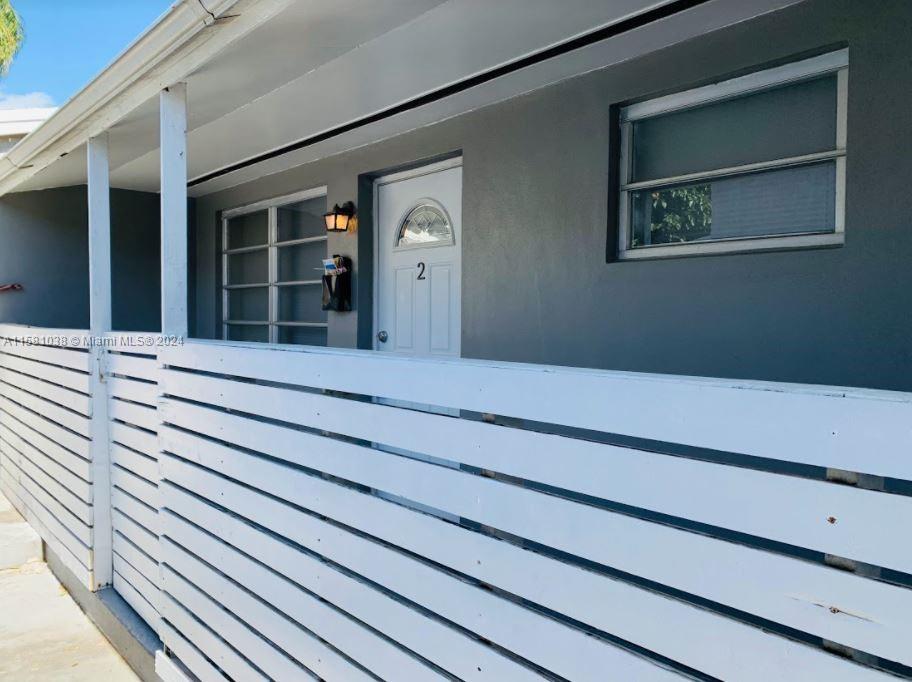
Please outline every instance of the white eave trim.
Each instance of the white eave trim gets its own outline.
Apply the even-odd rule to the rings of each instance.
[[[289,4],[293,0],[179,0],[105,69],[54,114],[0,159],[0,196],[12,190],[57,159],[77,148],[91,137],[102,133],[128,113],[166,87],[182,79],[228,45]],[[238,16],[229,21],[216,21],[230,9]]]

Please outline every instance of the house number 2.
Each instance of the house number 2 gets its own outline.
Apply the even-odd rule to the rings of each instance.
[[[418,270],[417,280],[426,280],[425,273],[425,267],[426,267],[424,262],[418,262],[417,266]]]

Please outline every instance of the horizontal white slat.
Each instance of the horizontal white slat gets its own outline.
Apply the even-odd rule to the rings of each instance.
[[[158,387],[154,384],[121,377],[113,376],[107,379],[108,392],[109,396],[132,401],[155,407],[157,401]]]
[[[60,559],[63,564],[76,576],[80,583],[90,589],[94,589],[94,582],[91,569],[79,558],[71,552],[67,546],[60,541],[50,527],[44,521],[49,520],[53,525],[53,518],[41,507],[32,508],[27,501],[30,497],[22,488],[7,475],[5,470],[0,466],[0,489],[26,521],[32,526],[43,540]]]
[[[840,679],[855,679],[855,670],[837,659],[677,601],[537,555],[389,503],[250,456],[219,452],[206,460],[217,464],[219,472],[349,525],[539,603],[676,660],[723,678],[768,680],[799,665],[836,675]],[[531,636],[532,622],[520,629],[505,616],[485,618],[470,598],[474,593],[466,587],[450,584],[443,575],[337,530],[319,520],[185,462],[166,456],[164,462],[165,477],[320,553],[459,623],[459,610],[468,608],[463,625],[553,670],[553,665],[572,665],[598,660],[591,651],[582,657],[579,643],[560,647],[558,633],[550,632],[540,640]],[[591,666],[564,676],[574,679],[585,679]],[[575,660],[563,660],[559,652],[569,650],[579,653]],[[557,661],[541,662],[558,645]],[[642,670],[628,679],[642,679]],[[715,646],[723,638],[728,647]],[[805,604],[806,612],[819,607]]]
[[[313,676],[273,647],[258,634],[245,625],[241,620],[215,603],[202,592],[165,566],[163,573],[163,587],[167,594],[163,601],[163,615],[173,622],[173,604],[177,602],[185,609],[212,629],[224,643],[201,641],[198,633],[192,640],[224,670],[236,680],[258,679],[253,668],[247,669],[245,662],[231,652],[230,648],[243,653],[244,657],[274,680],[297,680]]]
[[[149,356],[155,356],[159,347],[162,343],[162,338],[160,334],[135,332],[119,332],[114,331],[105,333],[106,342],[105,346],[109,351],[119,353],[126,353]]]
[[[159,360],[166,365],[469,410],[795,462],[912,480],[912,460],[904,455],[912,448],[912,396],[905,393],[601,371],[478,361],[404,358],[367,351],[240,347],[221,343],[195,341],[160,349]],[[654,418],[654,405],[662,405],[662,419]]]
[[[538,679],[528,669],[510,661],[472,638],[467,637],[370,587],[366,584],[333,569],[325,563],[259,531],[232,516],[222,513],[175,488],[168,486],[167,503],[170,508],[262,562],[268,562],[275,570],[382,633],[435,663],[461,679],[478,680]],[[206,549],[205,555],[238,580],[245,577],[261,591],[270,586],[259,565],[241,556],[226,546],[218,547],[199,538],[193,539]],[[338,635],[327,639],[382,677],[383,663],[374,658],[375,650],[349,640],[339,641]],[[165,532],[183,542],[190,540],[185,527],[173,522],[173,516],[164,511]],[[277,596],[277,605],[294,615],[299,598]],[[244,499],[234,498],[243,507]]]
[[[157,457],[158,447],[158,442],[155,434],[134,427],[126,424],[115,422],[109,423],[109,436],[112,442],[119,443],[153,459]]]
[[[81,499],[53,477],[31,461],[27,456],[17,450],[4,440],[0,440],[0,452],[14,463],[21,470],[58,501],[71,513],[84,524],[90,527],[93,523],[92,505]]]
[[[159,534],[159,524],[158,513],[156,509],[148,506],[137,499],[125,493],[118,487],[112,488],[111,499],[113,508],[119,511],[144,528],[154,535]]]
[[[159,591],[160,575],[158,562],[143,551],[120,532],[120,529],[115,529],[113,536],[113,552],[123,558],[137,570],[151,583],[155,586],[156,591]]]
[[[2,337],[0,341],[0,354],[9,355],[60,366],[86,373],[90,371],[90,354],[83,349],[69,349],[65,348],[32,344],[9,337]]]
[[[112,509],[112,524],[115,531],[121,533],[132,542],[138,546],[144,552],[153,559],[158,560],[161,552],[159,540],[158,536],[150,531],[116,508]]]
[[[76,553],[83,548],[92,548],[92,528],[63,505],[47,490],[43,488],[25,472],[12,459],[4,458],[4,464],[8,473],[18,482],[22,489],[48,511],[67,532],[62,535],[58,534],[61,540]]]
[[[106,365],[107,373],[148,380],[156,382],[158,373],[158,362],[155,358],[147,357],[138,357],[113,353],[108,353],[106,360]]]
[[[89,419],[85,416],[64,408],[55,403],[6,383],[0,383],[0,394],[20,405],[31,410],[56,423],[84,437],[89,439]]]
[[[159,497],[157,485],[119,466],[111,466],[111,481],[112,485],[128,493],[132,496],[138,499],[155,511],[159,506]]]
[[[202,682],[226,682],[227,678],[192,644],[166,621],[162,621],[160,627],[160,633],[163,641],[183,665]],[[156,672],[160,675],[157,663]],[[259,675],[258,679],[266,679]]]
[[[128,402],[117,399],[111,399],[109,402],[109,418],[113,420],[119,420],[150,431],[154,431],[158,425],[158,420],[155,408]]]
[[[0,359],[0,364],[5,368],[24,374],[85,394],[89,394],[89,374],[83,373],[9,355],[2,355]]]
[[[186,668],[182,667],[179,663],[173,651],[168,656],[162,649],[155,652],[155,671],[161,682],[191,682],[191,678],[188,676]]]
[[[0,397],[0,409],[18,420],[51,439],[56,443],[82,458],[88,460],[90,456],[89,442],[87,438],[64,428],[36,413],[26,409],[4,397]]]
[[[278,388],[227,381],[199,375],[164,372],[162,384],[172,394],[204,402],[450,460],[617,502],[856,560],[912,573],[912,544],[892,542],[896,527],[912,526],[912,498],[665,455],[391,407]],[[164,419],[190,429],[199,425],[216,438],[231,416],[196,405],[169,403]],[[754,501],[748,506],[743,502],[748,496]]]
[[[123,568],[123,562],[114,554],[114,567],[112,585],[114,589],[127,603],[154,631],[159,632],[161,617],[154,607],[148,602],[129,580],[125,578],[118,568]]]
[[[62,406],[88,417],[91,411],[89,396],[55,384],[24,374],[19,373],[5,367],[0,362],[0,380],[36,395],[39,395]]]
[[[159,477],[158,464],[156,460],[150,457],[143,455],[117,443],[112,443],[110,447],[111,457],[112,463],[121,467],[143,478],[151,483],[157,483]]]
[[[239,615],[248,626],[323,679],[368,679],[368,676],[322,642],[310,632],[303,630],[286,616],[214,571],[179,545],[166,541],[163,552],[168,561],[165,571],[171,570],[206,594],[218,604]],[[399,658],[402,667],[398,669],[398,675],[408,679],[433,679],[439,677],[410,657],[404,655]],[[345,621],[344,617],[311,597],[305,597],[311,601],[313,610],[319,611],[321,618],[315,623],[304,623],[304,625],[320,624],[319,620]],[[265,585],[259,582],[246,584],[258,597],[262,598]],[[364,629],[348,620],[350,628]]]
[[[32,430],[10,420],[5,420],[0,426],[0,438],[14,448],[21,454],[52,476],[83,502],[91,504],[92,500],[92,491],[91,484],[55,459],[25,440],[17,433],[10,429],[9,425],[15,427],[27,437],[33,438],[39,435]],[[70,454],[60,455],[66,452],[61,448],[57,448],[60,452],[51,451],[54,455],[63,456],[68,463],[75,458],[79,464],[79,469],[84,471],[88,468],[83,465],[83,460],[74,457]]]

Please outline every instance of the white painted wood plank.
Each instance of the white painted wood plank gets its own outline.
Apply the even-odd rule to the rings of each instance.
[[[156,385],[145,382],[132,380],[131,379],[112,376],[107,380],[109,396],[140,403],[153,407],[157,404],[158,390]]]
[[[303,592],[296,584],[270,571],[234,549],[203,534],[175,515],[166,513],[166,536],[182,543],[196,543],[202,554],[228,576],[242,584],[256,585],[255,593],[383,679],[441,679],[440,675],[413,656],[331,608],[320,600]],[[229,607],[236,613],[252,614],[255,608],[233,584],[216,575],[173,543],[165,541],[165,554],[174,568],[200,586],[207,585],[210,596]],[[259,630],[308,665],[308,659],[295,655],[294,630],[280,623],[271,635],[263,626]],[[488,677],[492,679],[533,679],[533,675],[517,676],[513,674],[502,675],[510,668],[503,664],[500,677]],[[296,552],[295,559],[308,565],[319,563],[312,558]],[[316,674],[332,672],[314,667]],[[332,574],[324,568],[319,574]],[[238,608],[230,607],[231,603],[237,604]],[[461,638],[455,634],[451,640]],[[427,629],[423,623],[419,629]]]
[[[687,459],[386,406],[273,387],[226,381],[211,377],[165,371],[161,386],[173,395],[437,457],[612,501],[898,570],[912,573],[912,544],[892,542],[897,527],[912,526],[912,498],[857,489],[824,482]],[[235,417],[196,405],[169,402],[163,418],[191,430],[201,426],[207,434],[222,438],[222,429]]]
[[[112,521],[114,529],[123,535],[135,544],[153,559],[159,560],[161,554],[160,549],[158,536],[154,534],[122,512],[115,508],[112,515]]]
[[[233,517],[222,513],[169,485],[167,495],[169,508],[220,537],[307,589],[405,646],[435,663],[459,678],[467,680],[497,680],[538,679],[537,674],[505,658],[473,638],[467,637],[438,621],[427,617],[400,601],[392,599],[364,583],[335,570],[323,562],[261,532]],[[263,586],[268,584],[256,563],[243,559],[227,546],[217,547],[199,538],[193,539],[206,549],[205,554],[237,580]],[[338,636],[329,640],[366,666],[382,675],[384,664],[371,657],[375,652],[357,642],[339,640]],[[185,526],[175,523],[175,515],[164,511],[164,533],[182,542],[190,542]],[[297,615],[296,599],[277,596],[277,607],[289,610],[289,615]]]
[[[153,432],[158,426],[158,420],[155,409],[147,406],[127,402],[117,399],[113,399],[108,402],[109,417],[110,419],[122,421]]]
[[[162,682],[193,682],[187,674],[184,667],[179,664],[177,659],[166,655],[164,651],[158,650],[155,654],[155,671]]]
[[[70,451],[76,456],[89,460],[91,455],[89,439],[64,428],[36,413],[26,409],[8,399],[4,396],[0,396],[0,408],[21,422],[51,439],[56,443]]]
[[[89,289],[90,331],[93,336],[100,336],[111,329],[112,310],[111,295],[112,284],[111,271],[111,232],[108,139],[107,131],[89,138],[86,144],[89,262]]]
[[[160,625],[160,616],[157,611],[129,579],[125,577],[121,570],[127,570],[125,563],[117,555],[113,555],[114,569],[112,579],[113,587],[124,599],[154,631],[158,632]]]
[[[138,499],[154,510],[157,510],[159,506],[159,495],[157,483],[152,483],[122,467],[116,465],[112,467],[112,485],[128,493],[132,496]]]
[[[162,334],[187,337],[188,327],[187,302],[188,298],[187,211],[187,83],[175,83],[160,92],[160,146],[161,286]]]
[[[46,399],[42,396],[33,394],[6,383],[0,383],[0,393],[5,397],[86,438],[90,437],[89,419],[84,416],[62,407]]]
[[[143,598],[155,613],[155,618],[151,619],[147,618],[147,622],[157,630],[157,625],[153,623],[157,618],[159,610],[160,596],[160,589],[150,581],[138,570],[123,557],[115,553],[113,559],[115,572],[119,573],[124,580]]]
[[[162,600],[162,616],[170,622],[204,654],[235,680],[268,682],[269,678],[251,664],[250,659],[255,656],[260,662],[272,652],[272,657],[279,657],[274,649],[231,614],[221,609],[193,587],[183,581],[172,571],[164,570],[165,593]],[[296,666],[289,675],[278,679],[296,680],[312,677]],[[172,590],[181,592],[179,598],[173,595]],[[237,654],[238,647],[244,652],[244,656]],[[184,598],[190,601],[189,606],[183,603]],[[166,638],[166,645],[171,646]]]
[[[87,374],[5,354],[0,356],[0,363],[6,368],[85,394],[89,394],[89,378]]]
[[[116,443],[112,443],[111,449],[112,457],[112,463],[129,471],[156,485],[159,479],[158,464],[156,460],[125,447]]]
[[[40,431],[17,419],[9,413],[4,414],[0,413],[3,423],[9,430],[41,452],[85,481],[91,482],[91,467],[89,461],[74,454],[43,435]]]
[[[85,349],[72,349],[49,346],[37,345],[26,340],[19,340],[15,338],[5,337],[0,339],[0,353],[6,356],[13,356],[51,365],[55,365],[85,373],[89,373],[89,356]],[[87,332],[82,332],[83,338]]]
[[[15,450],[51,476],[80,500],[87,504],[91,504],[92,500],[91,484],[78,476],[24,440],[17,434],[12,431],[4,424],[0,424],[0,439],[12,446]]]
[[[904,657],[909,594],[900,589],[827,568],[672,529],[590,509],[593,519],[576,519],[582,526],[567,527],[538,508],[550,506],[546,495],[536,495],[517,507],[507,506],[509,494],[502,499],[507,513],[512,509],[521,522],[529,521],[525,533],[543,540],[541,532],[548,529],[556,536],[552,544],[618,568],[831,639],[895,658]],[[409,537],[390,536],[391,529],[417,526],[422,541],[408,543],[408,549],[448,565],[458,561],[461,570],[516,593],[510,571],[499,575],[500,584],[487,572],[487,555],[476,549],[463,551],[466,557],[477,557],[486,570],[460,560],[461,553],[448,553],[432,539],[447,537],[453,527],[420,515],[395,511],[401,508],[341,488],[276,463],[241,454],[217,444],[165,429],[162,436],[167,448],[236,479],[400,545]],[[587,593],[581,601],[562,602],[552,595],[549,607],[675,659],[674,647],[689,642],[679,634],[657,637],[653,617],[643,622],[624,613],[589,610],[593,603]],[[385,491],[396,487],[400,480],[411,481],[426,492],[416,491],[411,496],[425,502],[439,493],[433,476],[403,476],[390,464],[394,457],[369,451],[376,464],[364,459],[345,471],[334,465],[324,469]],[[295,433],[284,441],[278,429],[268,434],[248,423],[245,433],[269,445],[271,455],[302,460],[300,453],[316,453],[335,462],[346,460],[344,444]],[[778,666],[791,657],[750,627],[738,634],[748,640],[734,649],[742,661],[745,651],[753,651],[764,660],[750,664],[760,673],[767,666]],[[663,614],[661,623],[685,619],[681,630],[700,638],[716,629],[733,630],[725,619],[704,621],[699,628],[685,621],[706,612],[686,607]],[[705,670],[728,663],[728,653],[707,644],[686,646],[675,655],[708,656],[709,660],[693,666]],[[173,481],[174,469],[187,476],[204,476],[169,458],[165,463],[166,478]],[[435,467],[444,478],[439,482],[459,489],[462,473]],[[537,560],[525,551],[510,564],[512,572]],[[558,584],[571,585],[586,580],[573,571]],[[610,599],[624,598],[633,610],[639,600],[621,591]],[[234,488],[216,499],[232,500],[244,493]],[[650,608],[667,611],[674,602],[664,600]],[[414,517],[433,520],[432,530],[421,526]],[[459,532],[449,543],[466,542]],[[567,539],[579,541],[571,549],[566,546]],[[866,620],[846,615],[864,613]],[[445,490],[441,502],[454,493]],[[473,493],[482,493],[482,487],[473,487]],[[388,479],[381,471],[390,467]],[[536,600],[535,591],[527,597]]]
[[[162,639],[165,644],[188,670],[202,682],[225,682],[229,680],[192,644],[186,638],[167,622],[163,620],[160,627],[160,632]],[[158,660],[157,658],[156,671],[160,676]],[[260,674],[257,679],[266,680]]]
[[[37,511],[31,508],[25,501],[26,495],[20,486],[7,475],[5,470],[0,466],[0,489],[25,519],[61,560],[63,564],[76,576],[80,583],[90,589],[93,583],[91,570],[59,540],[51,529],[44,521],[47,517],[46,510],[41,509]]]
[[[62,504],[47,490],[42,487],[11,459],[7,458],[3,461],[7,471],[34,500],[48,511],[67,532],[67,536],[61,536],[61,541],[70,542],[70,535],[77,540],[78,544],[68,545],[75,551],[80,543],[87,548],[92,548],[92,527],[80,519]]]
[[[388,398],[494,414],[827,467],[912,479],[912,460],[905,455],[912,447],[912,395],[895,392],[669,376],[478,361],[405,358],[367,351],[245,347],[226,343],[191,341],[180,347],[162,348],[159,358],[166,365]],[[657,420],[647,406],[663,405],[663,419]]]
[[[157,362],[154,358],[144,357],[138,357],[115,353],[107,353],[106,365],[107,369],[110,374],[143,379],[150,381],[156,381],[158,374]]]
[[[243,621],[249,628],[281,649],[288,658],[294,659],[323,679],[368,680],[369,676],[327,646],[311,633],[301,629],[299,625],[266,603],[255,598],[235,584],[219,575],[178,545],[165,540],[163,550],[167,563],[165,569],[165,586],[173,596],[175,585],[168,579],[170,570],[208,596],[212,600],[235,614],[241,615]],[[415,676],[417,660],[403,658],[399,675],[407,679],[422,679]],[[327,620],[344,618],[313,599],[308,598]],[[427,679],[440,678],[422,665],[420,675]],[[261,598],[264,584],[253,583],[253,592]],[[284,658],[269,652],[268,659]],[[265,663],[259,666],[267,672],[272,672]],[[284,664],[278,670],[286,669],[295,672]],[[182,593],[180,583],[177,587],[178,594]],[[353,628],[359,626],[348,621]],[[243,647],[239,647],[241,651],[248,651]]]
[[[116,528],[113,537],[113,547],[114,553],[122,557],[141,573],[150,583],[154,585],[156,590],[160,590],[160,572],[158,562],[143,551],[125,535]]]
[[[158,347],[163,342],[160,334],[148,332],[110,331],[105,334],[106,340],[106,346],[111,352],[126,353],[156,357]]]
[[[56,328],[33,326],[8,323],[1,323],[0,328],[0,337],[13,338],[23,338],[36,345],[68,348],[74,345],[74,337],[80,339],[86,335],[87,329]]]
[[[157,510],[141,502],[137,499],[125,493],[118,487],[113,487],[111,496],[112,506],[124,515],[128,517],[133,521],[140,525],[154,535],[159,535],[159,522]]]
[[[84,394],[38,379],[11,370],[0,365],[0,381],[14,386],[44,398],[87,417],[90,415],[90,398]]]
[[[81,522],[87,526],[93,526],[93,515],[91,505],[84,501],[74,494],[50,475],[37,466],[24,455],[16,450],[5,441],[0,441],[0,452],[15,463],[17,467],[51,495]]]
[[[4,460],[4,466],[0,471],[0,475],[5,481],[7,486],[14,487],[17,495],[34,516],[40,521],[41,527],[37,529],[44,540],[51,538],[67,549],[69,553],[78,561],[85,571],[91,572],[91,551],[90,547],[81,542],[53,513],[39,502],[31,493],[26,485],[20,480],[5,466],[9,464],[9,460]],[[46,532],[41,533],[42,527]],[[31,524],[33,521],[27,518]]]
[[[112,442],[121,444],[153,459],[157,459],[158,448],[158,444],[156,435],[129,425],[115,422],[112,422],[109,429]]]

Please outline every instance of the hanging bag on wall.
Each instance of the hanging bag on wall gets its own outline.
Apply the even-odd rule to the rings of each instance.
[[[324,274],[322,278],[322,310],[343,312],[352,310],[351,301],[351,276],[352,262],[349,257],[335,255],[330,259],[324,260]]]

